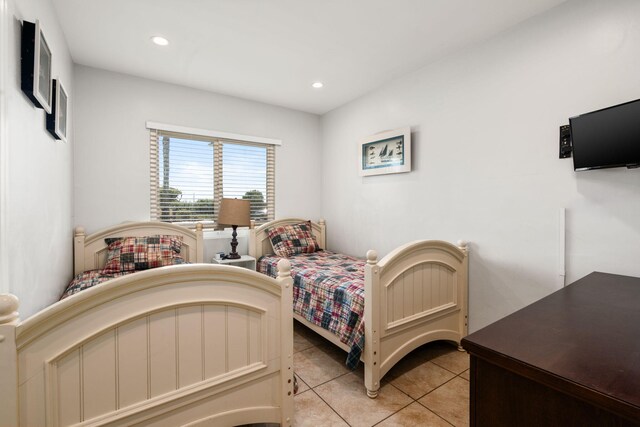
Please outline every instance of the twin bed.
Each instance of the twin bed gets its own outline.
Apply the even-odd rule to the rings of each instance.
[[[353,366],[360,359],[365,365],[365,386],[370,397],[377,397],[381,378],[404,356],[422,344],[441,339],[458,343],[467,333],[467,280],[468,260],[466,244],[453,245],[442,241],[418,241],[401,246],[378,261],[376,251],[369,251],[365,261],[324,251],[291,256],[287,259],[274,258],[269,231],[276,227],[285,227],[305,222],[299,219],[284,219],[268,223],[250,231],[249,254],[260,260],[263,270],[276,278],[241,268],[203,263],[202,227],[198,225],[194,232],[165,222],[125,223],[88,236],[78,227],[74,237],[74,273],[104,268],[112,239],[160,235],[179,236],[182,243],[180,254],[187,264],[155,268],[118,277],[69,296],[25,320],[18,320],[18,301],[13,295],[0,295],[0,426],[189,425],[234,425],[268,422],[291,426],[293,415],[293,317],[348,352]],[[345,286],[325,292],[321,300],[312,288],[314,283],[338,280],[327,272],[336,270],[341,279],[363,282],[361,286]],[[325,223],[308,223],[320,248],[326,249]],[[333,317],[346,317],[346,326],[339,326]],[[312,261],[320,262],[321,268],[311,268]],[[294,302],[293,294],[303,299]]]
[[[23,321],[18,320],[18,300],[10,295],[0,295],[0,426],[119,426],[236,425],[263,422],[291,425],[293,413],[293,371],[292,282],[287,261],[280,263],[280,276],[277,280],[245,269],[203,263],[202,229],[190,230],[164,223],[127,223],[88,236],[79,228],[74,239],[74,271],[95,270],[104,267],[108,246],[105,239],[129,236],[176,235],[182,238],[181,256],[190,264],[161,267],[125,275],[69,296]]]
[[[421,240],[400,246],[379,260],[375,251],[367,251],[366,261],[359,261],[354,258],[329,252],[303,253],[289,257],[294,279],[294,318],[344,350],[348,353],[347,365],[354,367],[358,360],[364,361],[366,394],[373,399],[377,396],[381,378],[402,358],[417,347],[432,341],[445,340],[459,344],[468,331],[468,252],[466,243],[460,241],[457,246],[443,241]],[[276,275],[274,266],[280,258],[275,256],[269,231],[298,224],[309,224],[320,248],[326,249],[326,227],[324,221],[316,223],[294,218],[289,218],[270,222],[250,230],[249,254],[260,261],[257,265],[267,274]],[[342,285],[335,286],[337,275]]]

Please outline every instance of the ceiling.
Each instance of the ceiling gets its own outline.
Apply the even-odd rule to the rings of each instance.
[[[318,114],[323,114],[360,96],[399,76],[415,70],[448,54],[499,33],[533,16],[556,6],[566,0],[226,0],[52,0],[75,63],[253,100]],[[155,35],[162,35],[171,42],[167,47],[155,46],[149,39]],[[323,89],[313,89],[311,83],[322,80]]]

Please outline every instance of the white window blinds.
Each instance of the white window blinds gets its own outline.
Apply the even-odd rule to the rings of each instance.
[[[231,140],[151,129],[150,134],[151,210],[151,219],[188,225],[198,222],[214,226],[222,197],[246,199],[251,200],[251,218],[259,224],[274,219],[275,203],[275,145]]]

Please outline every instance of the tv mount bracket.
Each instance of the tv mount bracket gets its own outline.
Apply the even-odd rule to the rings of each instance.
[[[560,129],[559,146],[559,158],[562,159],[571,157],[572,153],[571,134],[570,125],[563,125],[558,129]]]

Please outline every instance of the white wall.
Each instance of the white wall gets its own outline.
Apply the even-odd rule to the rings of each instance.
[[[49,0],[8,0],[7,5],[7,21],[8,31],[6,57],[0,58],[7,69],[4,92],[5,97],[5,145],[2,152],[6,154],[7,162],[2,162],[3,180],[0,190],[3,194],[3,229],[0,233],[3,244],[8,250],[3,265],[3,277],[9,282],[1,287],[18,296],[21,301],[20,311],[22,319],[56,301],[62,292],[72,273],[72,203],[73,113],[68,116],[68,142],[64,143],[53,139],[45,129],[45,112],[35,107],[20,89],[20,46],[21,20],[33,21],[38,19],[52,52],[52,65],[53,77],[61,80],[67,89],[71,110],[74,102],[73,67],[69,52],[55,13]]]
[[[75,67],[77,97],[76,101],[75,154],[75,219],[77,225],[82,225],[90,232],[127,220],[148,220],[150,215],[149,146],[149,131],[144,127],[147,120],[190,127],[281,139],[283,145],[276,148],[276,217],[289,216],[316,218],[320,211],[320,154],[319,131],[320,121],[318,116],[255,102],[82,66]]]
[[[574,0],[501,35],[388,84],[370,94],[322,117],[323,166],[322,206],[331,248],[362,256],[371,247],[384,254],[399,244],[416,239],[470,240],[470,329],[476,330],[558,289],[558,209],[567,208],[567,284],[595,270],[640,276],[640,170],[617,169],[574,173],[571,160],[558,160],[558,128],[574,115],[640,98],[640,2],[633,0]],[[359,178],[357,141],[364,136],[408,125],[412,126],[413,150],[413,169],[412,173]]]

